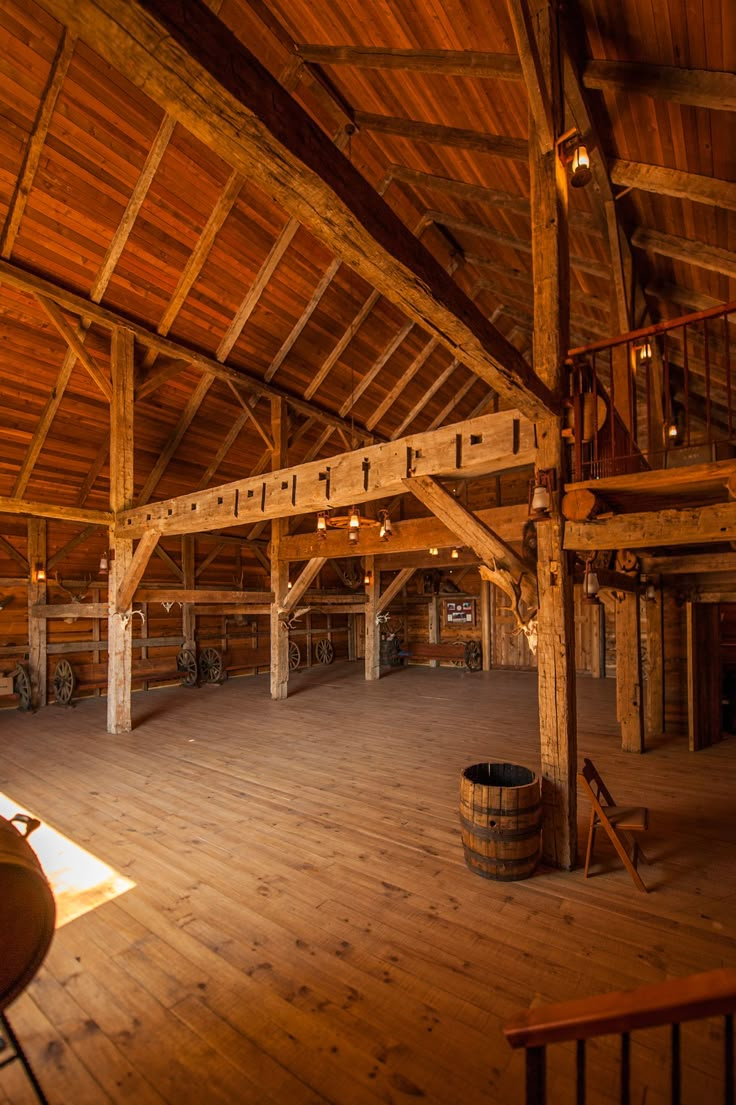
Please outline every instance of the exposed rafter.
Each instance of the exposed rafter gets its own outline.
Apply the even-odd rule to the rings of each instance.
[[[374,287],[454,349],[459,350],[468,366],[531,418],[541,417],[554,406],[554,399],[538,381],[518,351],[495,330],[358,172],[240,41],[203,4],[188,6],[186,20],[180,19],[180,7],[169,0],[148,0],[121,5],[115,1],[49,0],[48,9],[237,170],[244,173],[365,277]]]
[[[518,80],[522,77],[519,61],[513,54],[502,54],[477,51],[426,50],[412,49],[393,49],[345,46],[334,47],[300,44],[295,47],[300,57],[306,61],[322,65],[335,66],[345,65],[361,68],[399,70],[414,72],[508,80]]]
[[[585,64],[583,72],[583,84],[588,88],[642,94],[675,102],[721,111],[736,111],[736,74],[730,72],[708,71],[675,67],[646,65],[637,63],[593,60]]]

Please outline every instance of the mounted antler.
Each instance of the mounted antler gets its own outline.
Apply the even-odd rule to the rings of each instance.
[[[536,653],[538,629],[538,623],[535,609],[525,620],[520,611],[520,605],[522,597],[521,576],[516,581],[508,569],[500,567],[495,560],[492,568],[484,564],[479,566],[479,573],[483,579],[496,585],[510,597],[512,613],[517,624],[517,633],[523,633],[532,653]]]
[[[69,599],[72,604],[82,604],[89,596],[90,592],[89,588],[91,581],[91,574],[85,577],[84,591],[76,593],[71,591],[63,582],[59,577],[58,571],[54,576],[56,584],[59,588]],[[63,619],[67,623],[72,623],[77,620],[77,616],[70,616]]]

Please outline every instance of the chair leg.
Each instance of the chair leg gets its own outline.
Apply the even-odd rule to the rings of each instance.
[[[623,841],[618,835],[613,827],[606,824],[603,824],[616,850],[638,889],[644,893],[648,893],[648,889],[643,882],[634,864],[631,859]]]
[[[6,1036],[15,1054],[3,1060],[2,1066],[17,1059],[21,1063],[41,1105],[49,1105],[48,1101],[21,1045],[4,1012],[0,1016],[0,1025],[2,1033]]]
[[[589,868],[592,858],[594,850],[596,828],[595,811],[591,809],[591,816],[589,826],[589,830],[585,861],[584,874],[585,879],[589,877]]]

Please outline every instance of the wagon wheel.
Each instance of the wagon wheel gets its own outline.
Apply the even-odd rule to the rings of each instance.
[[[196,657],[190,649],[182,648],[177,655],[176,661],[177,665],[177,670],[182,673],[181,681],[183,686],[194,687],[197,683],[198,673]]]
[[[14,680],[14,691],[19,697],[18,709],[26,711],[31,708],[32,700],[32,691],[31,682],[28,670],[25,665],[19,664],[16,670]]]
[[[199,658],[199,671],[200,677],[204,682],[215,683],[220,682],[223,676],[222,661],[221,656],[217,649],[208,647],[201,652]]]
[[[288,652],[289,666],[290,671],[297,669],[300,663],[301,655],[298,644],[294,641],[289,641],[289,648]]]
[[[76,678],[72,666],[69,661],[65,659],[60,659],[56,665],[53,676],[53,685],[55,700],[58,704],[67,705],[71,702],[76,686]]]
[[[318,661],[323,664],[328,665],[334,661],[334,647],[332,643],[329,639],[325,638],[319,640],[316,645],[316,656]]]
[[[401,666],[401,658],[400,654],[401,648],[399,639],[396,635],[385,638],[382,642],[383,652],[385,663],[391,666]]]
[[[471,671],[477,671],[481,670],[482,664],[482,649],[479,641],[468,641],[465,646],[465,666]]]

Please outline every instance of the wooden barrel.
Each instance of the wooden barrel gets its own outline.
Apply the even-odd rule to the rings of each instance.
[[[52,938],[55,920],[55,905],[52,892],[34,852],[26,840],[8,820],[0,818],[0,1012],[25,989],[41,965]]]
[[[537,775],[528,768],[510,763],[479,763],[466,768],[461,775],[460,806],[461,833],[467,867],[481,876],[504,881],[519,880],[529,877],[535,870],[540,856],[542,818],[540,784]]]

